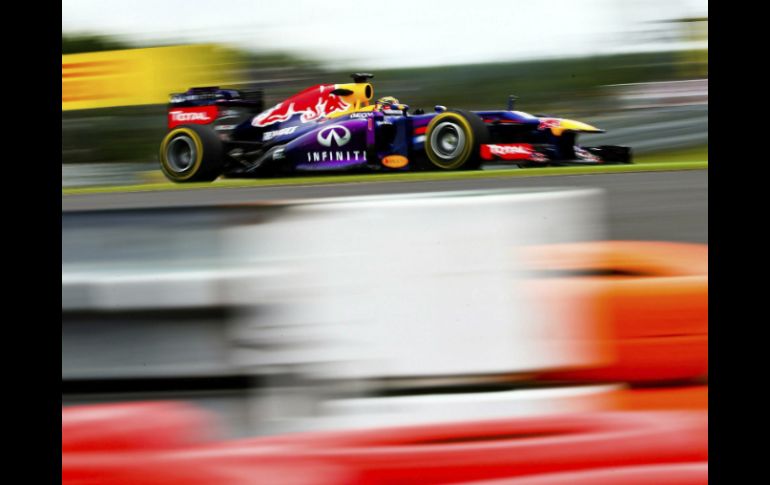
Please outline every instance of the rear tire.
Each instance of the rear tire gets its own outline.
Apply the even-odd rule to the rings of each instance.
[[[488,140],[489,134],[486,126],[479,116],[473,113],[461,110],[449,110],[441,113],[432,119],[427,128],[425,142],[425,151],[430,165],[441,170],[478,169],[481,163],[479,152],[480,145]]]
[[[171,130],[162,141],[160,148],[160,165],[165,176],[170,180],[177,183],[213,181],[222,174],[223,164],[223,152],[222,143],[210,127],[203,125],[181,125]]]

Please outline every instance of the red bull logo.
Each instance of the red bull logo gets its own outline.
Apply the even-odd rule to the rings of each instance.
[[[538,128],[540,130],[544,130],[554,128],[558,128],[561,123],[561,119],[553,118],[541,118]]]
[[[312,87],[261,113],[252,120],[252,126],[263,127],[288,120],[297,114],[301,114],[300,119],[302,123],[314,121],[334,112],[347,110],[351,105],[338,96],[330,93],[335,89],[335,85],[330,84],[326,85],[320,85]]]

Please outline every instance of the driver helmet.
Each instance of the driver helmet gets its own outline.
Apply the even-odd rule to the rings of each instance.
[[[383,108],[381,107],[392,106],[396,106],[400,105],[400,104],[399,100],[394,97],[390,96],[384,96],[386,97],[379,98],[376,103],[378,107]]]

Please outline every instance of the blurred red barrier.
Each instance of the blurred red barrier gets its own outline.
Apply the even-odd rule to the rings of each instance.
[[[350,472],[334,465],[293,456],[288,450],[280,454],[263,454],[255,449],[231,450],[203,448],[199,449],[171,451],[108,453],[70,453],[62,455],[62,485],[94,485],[98,484],[127,485],[252,485],[256,484],[277,485],[333,485],[357,483]]]
[[[176,448],[193,445],[209,441],[214,438],[215,424],[214,416],[196,407],[180,402],[143,402],[139,403],[104,404],[77,406],[62,409],[62,452],[114,452],[128,450],[150,450]]]
[[[285,450],[276,456],[293,455],[300,463],[321,462],[333,465],[350,474],[350,479],[340,483],[399,484],[457,483],[463,481],[527,475],[557,471],[641,464],[707,460],[707,419],[705,413],[609,413],[600,414],[490,421],[329,433],[309,433],[245,441],[228,445],[212,453],[227,455],[227,450],[253,450],[256,455],[263,455],[272,447]]]
[[[231,448],[223,452],[214,452],[217,448],[212,440],[218,433],[217,421],[214,415],[194,406],[181,402],[140,402],[75,406],[62,409],[62,484],[94,485],[99,484],[144,485],[177,484],[183,485],[238,484],[248,485],[256,483],[277,484],[325,485],[345,483],[346,473],[330,465],[295,458],[288,452],[268,453],[253,447],[240,451]]]
[[[166,450],[157,443],[148,441],[155,449],[135,449],[142,439],[124,440],[119,448],[108,449],[99,443],[115,444],[115,436],[127,436],[114,431],[135,425],[147,432],[146,421],[137,419],[144,411],[156,421],[164,414],[173,421],[174,406],[164,409],[138,407],[134,412],[114,413],[115,419],[109,424],[102,419],[105,431],[101,442],[93,424],[100,419],[84,419],[87,412],[99,412],[98,407],[80,411],[80,423],[91,429],[87,446],[64,448],[62,459],[62,483],[202,484],[291,483],[313,485],[336,483],[446,483],[518,476],[557,471],[661,463],[707,461],[707,417],[705,412],[673,413],[606,413],[378,429],[359,431],[304,433]],[[78,420],[68,419],[63,440],[73,442],[66,434],[78,434]]]
[[[556,287],[564,296],[548,296],[553,304],[570,304],[570,292],[582,297],[587,294],[592,300],[583,306],[595,313],[598,338],[611,338],[610,363],[595,368],[558,370],[541,374],[544,379],[588,381],[659,381],[695,378],[708,375],[708,248],[704,245],[675,243],[610,241],[546,246],[530,249],[527,255],[533,268],[538,270],[579,271],[578,275],[556,277],[533,283],[533,291],[544,294]],[[564,300],[554,302],[554,297]]]
[[[464,485],[621,485],[704,485],[708,483],[708,465],[705,461],[701,463],[689,463],[598,469],[585,471],[538,475],[537,476],[468,483]]]

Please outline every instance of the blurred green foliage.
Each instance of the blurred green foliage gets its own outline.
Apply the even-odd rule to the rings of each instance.
[[[123,41],[111,36],[106,36],[90,34],[62,34],[62,55],[93,52],[128,49],[135,47]]]
[[[378,93],[392,95],[413,106],[431,106],[438,104],[463,108],[505,108],[509,93],[520,97],[516,107],[531,112],[557,110],[564,114],[564,110],[574,113],[589,113],[611,109],[612,100],[606,99],[605,85],[675,80],[685,78],[681,53],[666,52],[520,62],[389,70],[376,73],[375,86]]]

